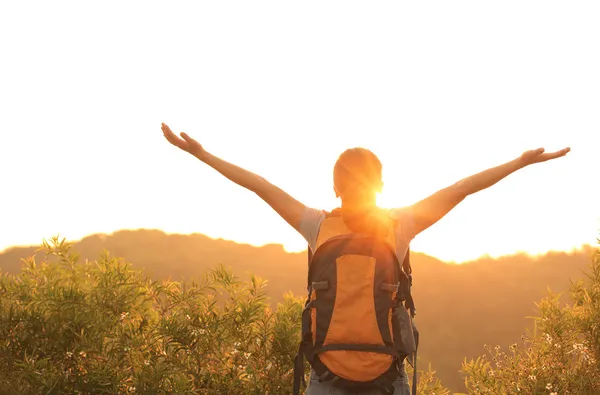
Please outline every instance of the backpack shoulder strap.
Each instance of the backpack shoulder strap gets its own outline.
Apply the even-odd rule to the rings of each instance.
[[[410,261],[410,245],[407,250],[402,264],[402,268],[405,273],[409,276],[411,276],[412,273],[412,269]]]
[[[408,278],[408,293],[406,296],[405,306],[410,312],[412,317],[414,317],[416,313],[416,310],[411,290],[412,286],[412,269],[410,261],[410,246],[405,255],[402,265],[402,270]]]

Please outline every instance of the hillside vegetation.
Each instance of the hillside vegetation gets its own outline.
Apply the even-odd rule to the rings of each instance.
[[[124,261],[105,254],[93,262],[78,263],[76,255],[70,253],[68,244],[55,239],[50,244],[44,244],[43,259],[29,258],[18,275],[3,275],[0,279],[0,394],[105,394],[126,393],[149,394],[290,394],[292,386],[292,362],[298,346],[302,301],[289,294],[273,308],[266,303],[265,282],[254,275],[249,281],[241,281],[222,267],[208,270],[199,281],[187,284],[169,281],[152,281]],[[419,394],[448,393],[430,373],[424,372],[420,384]]]
[[[458,372],[464,358],[475,359],[482,353],[484,344],[498,345],[505,349],[520,340],[525,328],[532,328],[533,320],[526,318],[536,313],[535,303],[546,294],[548,287],[557,292],[567,291],[571,279],[575,281],[584,278],[583,272],[589,265],[592,248],[588,247],[572,253],[551,253],[536,259],[523,254],[496,259],[483,259],[458,265],[445,263],[421,253],[413,253],[412,259],[414,271],[414,293],[417,306],[417,320],[422,340],[419,352],[421,366],[433,365],[444,385],[455,391],[465,391],[464,379]],[[105,250],[132,263],[132,269],[145,271],[142,275],[157,281],[172,279],[188,284],[194,281],[200,283],[207,272],[221,264],[244,281],[251,281],[250,272],[268,280],[268,287],[261,288],[265,299],[260,301],[275,311],[277,302],[286,304],[285,294],[289,292],[300,298],[304,297],[307,265],[305,253],[286,253],[280,245],[255,247],[222,240],[214,240],[202,235],[167,235],[159,230],[119,231],[112,235],[96,235],[88,237],[73,245],[71,251],[81,255],[80,263],[96,260]],[[21,270],[21,259],[34,255],[39,262],[44,260],[45,252],[35,253],[36,247],[10,249],[0,255],[0,267],[4,272],[16,274]]]

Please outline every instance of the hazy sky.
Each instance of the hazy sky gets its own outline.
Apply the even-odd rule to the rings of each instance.
[[[437,225],[415,238],[413,249],[456,262],[480,256],[567,249],[594,242],[600,231],[600,154],[600,2],[510,1],[434,1],[416,2],[300,1],[135,2],[131,1],[70,2],[54,1],[16,1],[0,3],[0,250],[13,245],[36,244],[56,233],[73,240],[92,233],[141,228],[159,228],[167,232],[196,233],[253,244],[282,243],[290,252],[305,249],[305,241],[256,196],[221,177],[218,173],[168,144],[161,135],[160,122],[167,122],[175,132],[187,131],[214,154],[260,174],[311,207],[330,209],[338,205],[332,190],[332,166],[345,148],[363,146],[372,149],[383,161],[385,188],[379,202],[388,207],[410,204],[470,174],[512,159],[528,149],[573,147],[568,157],[522,170],[493,187],[467,199]]]

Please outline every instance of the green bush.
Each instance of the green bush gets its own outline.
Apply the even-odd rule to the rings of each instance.
[[[39,263],[33,258],[26,259],[21,272],[18,276],[0,275],[0,394],[106,394],[123,393],[162,394],[166,393],[197,394],[291,394],[293,361],[298,345],[303,301],[289,294],[275,308],[271,308],[265,295],[265,281],[256,277],[241,281],[221,266],[209,271],[198,282],[186,283],[152,281],[123,261],[105,254],[96,261],[78,262],[78,257],[70,251],[71,245],[54,237],[42,247],[45,258]],[[448,394],[430,370],[422,374],[419,390],[422,394]]]
[[[560,300],[561,295],[551,293],[538,304],[539,316],[535,317],[535,331],[522,337],[523,345],[513,344],[508,352],[504,352],[498,347],[492,348],[486,347],[488,354],[477,359],[463,362],[463,372],[467,374],[465,382],[469,393],[512,394],[516,393],[531,394],[600,394],[600,252],[596,251],[586,280],[573,283],[570,290],[571,304],[564,305]]]

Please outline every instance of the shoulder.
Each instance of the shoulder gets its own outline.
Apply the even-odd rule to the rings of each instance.
[[[404,244],[408,245],[415,235],[415,228],[414,217],[413,213],[412,206],[405,207],[389,209],[389,216],[394,222],[396,234],[397,241],[401,241],[403,245]]]
[[[410,217],[412,217],[413,213],[412,212],[412,206],[408,206],[404,207],[387,209],[389,216],[396,221],[406,219]]]
[[[321,224],[327,215],[326,211],[308,207],[304,207],[301,218],[300,223],[299,230],[301,234],[305,239],[313,251],[314,249]]]

